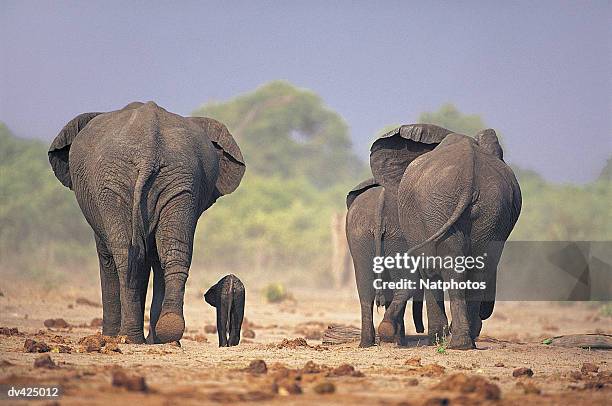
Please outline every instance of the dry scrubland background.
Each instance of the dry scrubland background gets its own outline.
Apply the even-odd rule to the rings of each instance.
[[[205,104],[193,110],[193,115],[213,117],[225,123],[238,141],[247,162],[247,172],[238,190],[231,195],[223,198],[200,218],[196,234],[192,269],[188,285],[196,289],[205,289],[226,272],[238,274],[251,288],[272,282],[282,282],[289,289],[300,287],[323,288],[331,286],[331,221],[333,213],[344,213],[346,192],[362,180],[371,176],[368,163],[358,157],[352,146],[348,125],[339,114],[329,109],[317,94],[277,80],[225,102]],[[5,283],[27,282],[52,290],[89,286],[98,290],[97,260],[91,231],[80,212],[72,192],[65,188],[54,178],[47,161],[47,142],[15,138],[4,124],[0,124],[0,267]],[[583,185],[549,183],[535,172],[514,166],[523,192],[523,212],[511,238],[515,240],[612,240],[612,222],[609,204],[612,199],[612,160],[608,159],[598,179]],[[406,118],[406,122],[426,122],[440,125],[473,136],[479,129],[496,126],[477,114],[467,115],[450,103],[437,110]],[[512,164],[512,151],[506,151],[507,160]],[[501,134],[502,138],[511,138],[515,134]],[[534,133],[533,137],[552,136]],[[389,128],[401,123],[389,123]]]

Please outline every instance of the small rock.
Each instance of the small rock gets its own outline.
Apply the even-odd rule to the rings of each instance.
[[[329,394],[334,393],[336,389],[334,384],[330,382],[323,382],[316,384],[313,389],[316,393],[321,394]]]
[[[433,387],[434,389],[451,391],[463,393],[473,393],[485,399],[491,400],[495,400],[499,399],[501,395],[501,391],[499,387],[480,376],[471,376],[461,373],[457,373],[450,376]]]
[[[47,354],[39,356],[35,359],[34,363],[34,367],[37,368],[41,368],[52,369],[59,368],[48,354]]]
[[[42,353],[49,352],[51,349],[46,343],[38,341],[36,341],[32,339],[26,339],[24,343],[24,350],[25,352],[34,353]]]
[[[144,377],[139,375],[130,375],[122,369],[117,369],[112,372],[112,386],[125,388],[129,391],[133,391],[146,392],[148,389]]]
[[[108,354],[113,353],[117,353],[121,354],[122,353],[117,343],[113,342],[107,342],[102,351],[103,353]]]
[[[446,368],[438,364],[427,364],[415,370],[420,376],[429,377],[437,377],[442,375],[446,373],[445,372]]]
[[[44,321],[44,326],[48,328],[66,328],[70,327],[70,324],[66,322],[63,318],[59,318],[55,319],[48,319]]]
[[[244,331],[243,329],[242,336],[243,338],[252,339],[256,338],[255,337],[255,333],[254,331],[249,329],[245,329]]]
[[[405,361],[404,365],[415,367],[421,367],[421,358],[419,357],[414,357]]]
[[[301,371],[302,373],[307,374],[313,374],[322,372],[322,370],[321,366],[312,361],[308,361],[304,366]]]
[[[64,345],[58,344],[56,345],[52,345],[51,350],[52,353],[70,353],[72,352],[72,348],[71,347]]]
[[[309,346],[304,338],[299,337],[291,340],[287,339],[283,339],[281,343],[276,346],[276,347],[280,349],[285,348],[295,349],[299,347],[309,347]]]
[[[407,386],[418,386],[419,382],[418,379],[414,378],[411,378],[406,382]]]
[[[217,330],[215,325],[206,325],[204,328],[205,333],[210,334],[214,334],[218,331]]]
[[[358,377],[362,377],[365,375],[361,372],[356,370],[353,365],[347,364],[342,364],[336,368],[331,371],[328,375],[329,376],[347,376]]]
[[[514,370],[512,374],[513,377],[520,377],[524,376],[531,377],[535,374],[534,373],[531,368],[522,367]]]
[[[249,366],[244,369],[247,373],[248,372],[255,374],[263,374],[267,373],[268,369],[266,364],[264,360],[258,359],[260,360],[253,360],[249,365]]]
[[[99,333],[93,335],[87,336],[78,341],[83,347],[84,351],[89,352],[99,352],[106,343],[105,337]]]
[[[14,336],[18,336],[23,334],[21,332],[20,334],[18,330],[16,327],[12,328],[6,327],[0,327],[0,335]]]
[[[496,363],[494,366],[497,367],[505,367],[505,364],[501,362]]]
[[[584,374],[593,373],[597,373],[599,369],[599,368],[596,364],[590,363],[583,363],[581,370],[582,373]]]
[[[204,335],[200,334],[198,334],[193,337],[194,342],[195,341],[201,343],[206,343],[208,342],[208,338]]]

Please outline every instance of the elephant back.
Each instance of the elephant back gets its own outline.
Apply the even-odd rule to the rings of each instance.
[[[390,189],[396,189],[407,167],[414,159],[434,149],[452,131],[432,124],[412,124],[400,126],[380,136],[372,145],[370,151],[370,165],[374,178],[377,183]]]

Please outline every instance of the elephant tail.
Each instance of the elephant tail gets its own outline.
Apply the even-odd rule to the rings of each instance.
[[[374,231],[374,235],[375,257],[381,257],[383,253],[382,243],[383,233],[383,221],[384,199],[384,188],[381,188],[376,207],[375,218]],[[375,298],[375,303],[377,307],[383,306],[385,302],[384,295],[381,289],[376,289]]]
[[[227,288],[228,294],[228,302],[227,307],[226,322],[226,326],[230,328],[231,328],[231,316],[234,296],[235,292],[233,291],[235,290],[234,285],[234,277],[233,275],[229,278],[228,290]]]
[[[132,228],[131,247],[134,251],[135,257],[139,260],[143,260],[146,252],[146,238],[145,225],[146,221],[145,217],[146,213],[145,212],[147,204],[146,199],[146,194],[144,190],[146,185],[156,172],[154,165],[148,165],[138,169],[138,175],[135,185],[132,206],[132,214],[131,218],[132,222]]]
[[[417,250],[428,244],[441,238],[459,219],[464,212],[471,204],[474,198],[473,185],[475,172],[474,169],[474,151],[470,148],[470,157],[467,159],[470,163],[462,177],[457,180],[456,185],[460,188],[461,192],[459,199],[453,211],[447,221],[431,236],[424,241],[413,247],[408,250],[407,254],[410,255]]]

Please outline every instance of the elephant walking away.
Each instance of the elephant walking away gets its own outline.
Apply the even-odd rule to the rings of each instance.
[[[207,303],[216,308],[216,324],[219,341],[219,347],[224,347],[235,346],[239,344],[241,328],[243,320],[245,303],[245,288],[241,280],[232,273],[222,278],[205,293],[204,299]]]
[[[199,216],[220,197],[235,191],[246,169],[240,149],[225,126],[212,119],[200,117],[183,117],[169,112],[152,102],[134,102],[119,110],[105,113],[83,113],[67,123],[52,143],[48,153],[52,169],[61,183],[74,191],[78,204],[94,233],[99,260],[103,307],[103,334],[113,336],[124,333],[134,343],[144,343],[143,324],[146,293],[151,267],[155,273],[148,342],[171,342],[181,338],[185,328],[183,309],[185,286],[192,257],[194,231]]]
[[[398,307],[390,302],[393,291],[376,292],[372,285],[376,275],[373,272],[373,260],[375,256],[390,256],[407,251],[408,247],[400,229],[397,207],[397,189],[405,169],[415,158],[434,149],[450,131],[438,126],[425,124],[413,124],[399,127],[383,135],[372,144],[370,158],[370,164],[374,178],[361,183],[347,194],[347,238],[354,264],[361,309],[362,325],[360,346],[366,347],[374,344],[375,334],[372,322],[372,309],[375,298],[378,305],[386,304],[385,315],[379,329],[379,336],[386,341],[394,338],[401,343],[404,339],[403,314],[406,306],[405,302]],[[413,318],[418,332],[422,332],[422,290],[417,290],[409,293],[413,297]],[[416,279],[419,275],[393,272],[385,270],[382,275],[387,280],[399,280],[405,277]]]
[[[487,319],[492,313],[495,300],[497,266],[505,243],[520,215],[522,201],[520,188],[512,169],[503,161],[503,152],[494,130],[489,129],[479,132],[475,138],[459,134],[449,134],[434,150],[415,159],[406,169],[398,189],[398,209],[400,225],[412,255],[452,258],[458,263],[457,258],[481,258],[483,269],[473,268],[458,272],[458,268],[420,267],[423,279],[463,282],[485,283],[486,289],[461,288],[453,287],[449,291],[452,321],[449,348],[462,349],[475,348],[474,340],[479,335],[483,320]],[[443,335],[447,322],[444,312],[443,293],[440,289],[427,289],[426,294],[430,336]],[[393,300],[398,307],[407,300],[406,292],[396,291]]]
[[[400,277],[386,269],[379,276],[373,272],[374,257],[392,256],[407,249],[406,245],[400,230],[397,216],[393,216],[393,222],[384,216],[384,188],[376,183],[373,179],[368,179],[355,187],[347,196],[347,210],[346,233],[355,271],[355,276],[361,309],[361,336],[360,347],[368,347],[375,344],[375,332],[373,322],[373,305],[390,307],[393,296],[393,291],[386,289],[375,289],[374,284],[375,279],[380,278],[387,282]],[[404,302],[396,318],[388,321],[393,324],[393,331],[390,335],[379,337],[384,341],[394,340],[401,345],[405,345],[405,334],[404,315],[406,304]],[[412,292],[413,302],[413,319],[417,332],[423,332],[422,309],[422,303],[423,294],[422,289]]]

